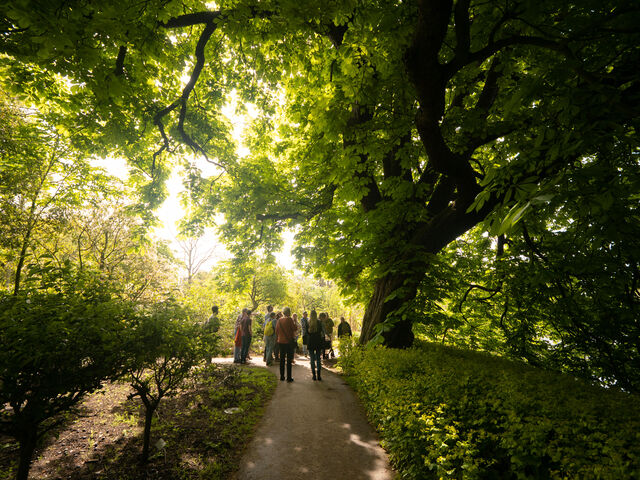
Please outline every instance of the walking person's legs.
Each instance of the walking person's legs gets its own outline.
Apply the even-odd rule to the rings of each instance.
[[[317,374],[317,378],[320,382],[322,380],[321,375],[321,357],[320,352],[318,352],[317,357],[317,363],[316,368]]]
[[[265,363],[270,366],[273,362],[273,348],[275,339],[272,337],[266,337],[265,340]]]
[[[242,358],[242,342],[238,345],[234,340],[233,349],[233,363],[239,363]],[[236,335],[237,331],[233,332],[233,337],[236,338]]]
[[[309,351],[310,363],[312,374],[312,379],[316,381],[316,365],[318,362],[319,351],[315,349],[310,349]]]
[[[294,349],[292,344],[286,344],[285,349],[286,347],[286,351],[287,375],[287,381],[289,382],[293,381],[292,374],[292,369],[293,355]]]
[[[279,354],[280,375],[280,380],[283,381],[285,380],[285,361],[284,348],[283,350],[284,345],[279,343],[275,343],[279,351],[280,355]]]
[[[242,363],[246,363],[250,346],[252,337],[249,335],[243,335],[242,340],[241,362]]]

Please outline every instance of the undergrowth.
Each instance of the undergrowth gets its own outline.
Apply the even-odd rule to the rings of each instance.
[[[637,397],[623,392],[604,389],[566,375],[544,371],[491,355],[430,344],[423,344],[408,350],[394,350],[381,347],[366,348],[344,345],[340,365],[365,406],[369,417],[381,435],[382,442],[401,478],[412,479],[616,479],[640,478],[640,404]]]

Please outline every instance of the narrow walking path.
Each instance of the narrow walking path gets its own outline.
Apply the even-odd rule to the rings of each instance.
[[[308,359],[299,355],[293,368],[294,383],[280,382],[251,443],[247,447],[235,480],[339,479],[358,480],[385,480],[394,478],[394,474],[389,466],[386,454],[379,444],[376,433],[368,423],[362,408],[352,391],[338,375],[323,369],[322,382],[312,381]],[[279,376],[279,366],[266,367],[262,359],[254,359],[251,364],[268,368]]]

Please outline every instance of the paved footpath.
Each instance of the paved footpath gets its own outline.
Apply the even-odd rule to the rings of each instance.
[[[362,408],[354,394],[341,377],[323,368],[322,382],[312,381],[308,358],[298,356],[292,374],[295,382],[289,383],[280,381],[251,442],[247,447],[238,472],[234,478],[238,480],[295,480],[304,479],[391,480],[395,475],[389,466],[387,455],[379,444],[376,433],[368,423]],[[253,359],[250,364],[268,368],[279,377],[279,366],[268,367],[259,359]]]

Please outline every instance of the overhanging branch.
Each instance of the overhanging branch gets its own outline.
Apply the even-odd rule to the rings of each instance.
[[[205,63],[205,49],[209,40],[216,29],[217,25],[214,20],[220,17],[220,12],[201,12],[193,14],[189,14],[169,20],[163,27],[181,27],[205,23],[205,27],[201,33],[195,49],[196,62],[190,77],[182,92],[181,96],[172,103],[158,112],[154,117],[154,123],[158,128],[163,140],[163,146],[153,154],[153,166],[158,156],[165,150],[170,150],[169,140],[164,127],[163,118],[171,112],[180,106],[178,129],[184,142],[195,152],[201,153],[209,162],[223,168],[221,164],[211,161],[205,151],[184,129],[184,122],[186,117],[188,101],[190,95],[194,89]]]

